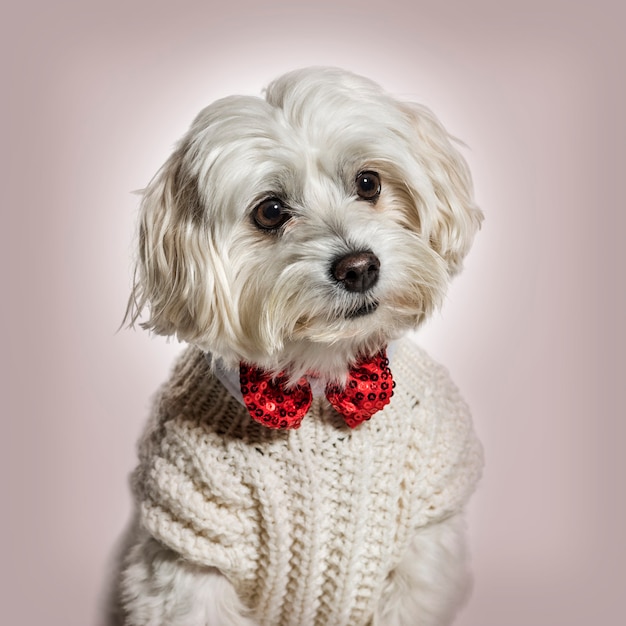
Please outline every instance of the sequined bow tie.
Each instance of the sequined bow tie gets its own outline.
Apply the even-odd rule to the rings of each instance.
[[[280,429],[295,429],[299,427],[312,402],[313,396],[311,387],[306,377],[302,377],[295,385],[287,386],[287,376],[281,375],[274,377],[266,372],[243,362],[240,366],[240,384],[244,403],[253,419],[269,428]],[[344,418],[348,426],[355,428],[389,403],[395,384],[393,380],[386,354],[384,350],[370,359],[360,361],[350,369],[348,379],[344,388],[334,385],[328,385],[325,390],[325,395],[330,403]]]

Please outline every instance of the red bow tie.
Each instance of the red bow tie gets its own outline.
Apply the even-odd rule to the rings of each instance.
[[[277,429],[295,429],[299,427],[312,402],[312,390],[305,376],[292,386],[286,386],[287,377],[281,374],[275,377],[253,366],[243,363],[240,366],[240,381],[243,400],[252,418],[267,427]],[[393,381],[386,353],[382,351],[370,359],[360,361],[350,370],[345,389],[335,385],[327,385],[325,394],[330,403],[344,418],[349,427],[355,428],[389,403],[395,385]]]

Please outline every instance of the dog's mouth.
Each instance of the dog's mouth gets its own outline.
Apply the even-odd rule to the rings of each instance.
[[[351,310],[346,313],[345,316],[348,319],[353,319],[361,317],[366,316],[376,311],[379,305],[380,304],[376,301],[372,302],[368,302],[357,308]]]

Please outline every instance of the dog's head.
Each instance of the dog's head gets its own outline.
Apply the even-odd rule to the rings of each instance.
[[[458,272],[483,216],[472,199],[471,179],[466,163],[437,119],[423,106],[396,101],[370,80],[340,70],[311,68],[286,74],[269,85],[264,98],[235,96],[219,100],[201,111],[177,148],[144,192],[140,222],[140,252],[130,312],[133,322],[147,305],[151,315],[143,326],[165,335],[174,335],[215,354],[232,366],[243,360],[274,371],[289,370],[295,375],[313,370],[330,378],[341,378],[356,356],[375,352],[392,338],[418,325],[441,302],[451,276]]]

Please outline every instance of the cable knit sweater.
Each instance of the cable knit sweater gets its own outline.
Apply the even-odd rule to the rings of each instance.
[[[415,531],[459,511],[473,490],[482,468],[481,447],[474,435],[468,410],[445,370],[409,341],[397,348],[392,364],[396,390],[391,404],[357,429],[350,430],[324,399],[316,399],[299,430],[275,431],[256,423],[212,374],[203,353],[195,348],[187,348],[158,397],[154,413],[140,445],[140,464],[133,477],[134,490],[139,503],[141,523],[154,537],[194,563],[217,567],[231,582],[262,626],[362,626],[367,624],[377,604],[384,579],[399,562]]]

